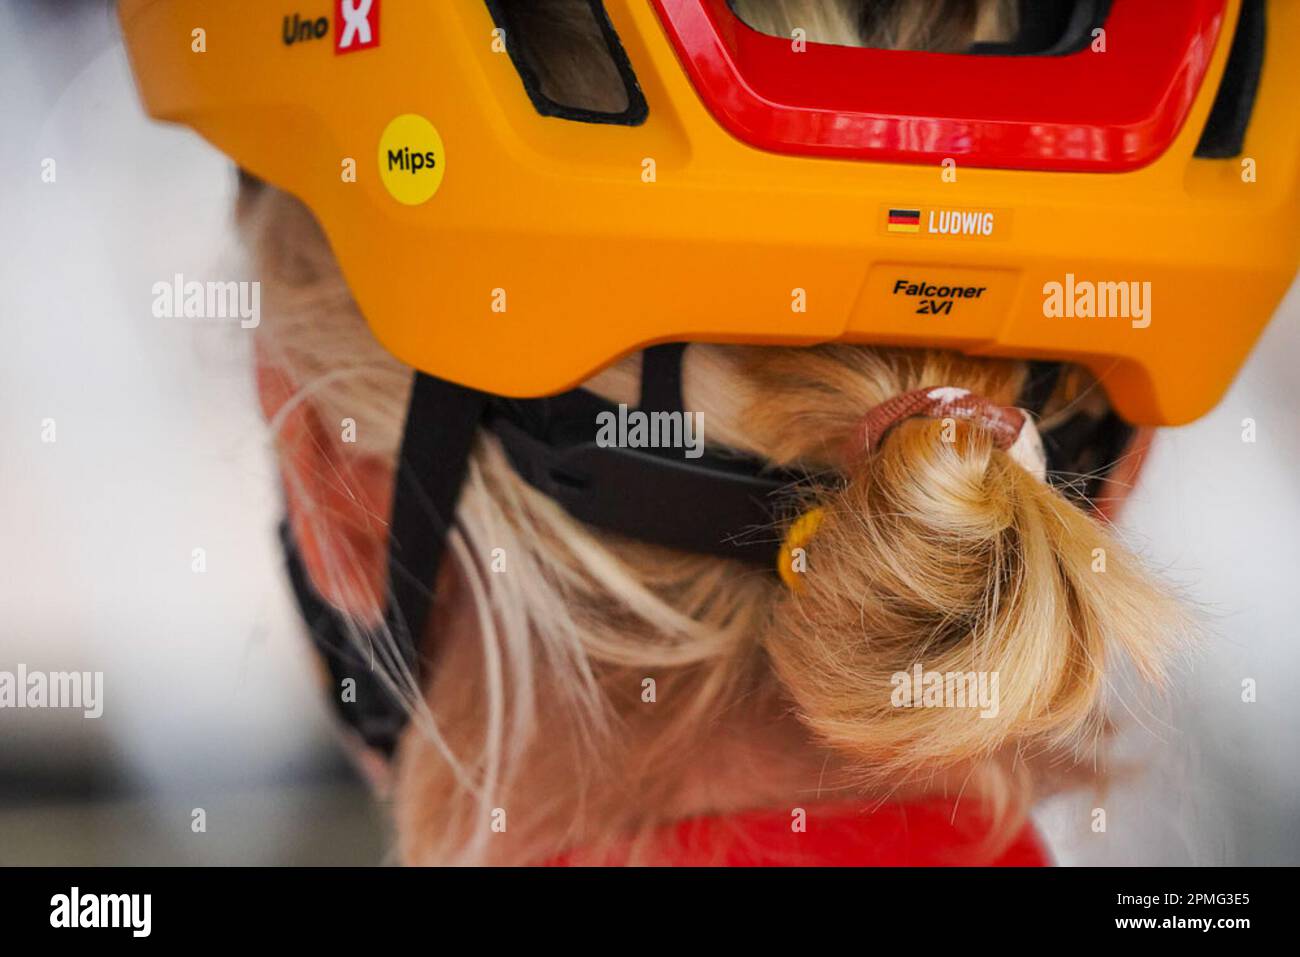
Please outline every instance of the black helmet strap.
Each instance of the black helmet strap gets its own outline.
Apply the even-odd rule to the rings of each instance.
[[[778,545],[772,526],[776,495],[801,477],[774,471],[759,461],[708,454],[692,459],[673,449],[637,449],[598,443],[596,435],[597,416],[627,411],[581,389],[552,397],[519,400],[495,397],[417,371],[407,414],[394,488],[388,546],[388,597],[384,625],[391,644],[382,633],[357,642],[355,625],[315,592],[287,520],[281,530],[291,584],[315,645],[330,670],[339,716],[371,747],[390,757],[407,720],[407,708],[379,677],[376,668],[399,669],[391,651],[417,680],[423,670],[420,640],[426,630],[435,596],[434,589],[479,427],[495,433],[519,475],[584,521],[646,542],[771,565]],[[671,344],[645,350],[640,411],[682,415],[682,344]]]
[[[370,747],[390,758],[409,717],[406,706],[379,674],[406,671],[417,681],[427,671],[420,645],[436,596],[434,590],[479,428],[494,433],[518,474],[583,522],[641,541],[687,551],[737,559],[775,572],[783,507],[796,487],[827,484],[836,480],[774,469],[764,461],[706,452],[692,459],[679,448],[634,448],[598,441],[597,423],[602,415],[624,416],[629,411],[582,389],[540,399],[506,399],[417,372],[407,413],[394,488],[388,544],[386,634],[357,636],[357,626],[319,595],[309,579],[287,520],[281,528],[290,581],[314,644],[330,671],[339,716]],[[684,416],[682,385],[683,344],[669,344],[644,350],[639,413]],[[1055,386],[1060,367],[1054,363],[1032,363],[1022,406],[1039,414]],[[1049,460],[1071,451],[1049,440]],[[1093,440],[1095,430],[1090,427],[1074,438],[1079,444]]]

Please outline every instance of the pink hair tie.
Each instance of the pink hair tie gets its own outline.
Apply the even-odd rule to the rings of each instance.
[[[1046,460],[1040,436],[1031,418],[1020,408],[1002,406],[962,388],[948,387],[928,387],[901,394],[877,405],[865,417],[862,433],[866,450],[875,452],[886,434],[901,421],[914,417],[965,420],[989,433],[996,447],[1010,454],[1012,458],[1041,480],[1046,476]]]

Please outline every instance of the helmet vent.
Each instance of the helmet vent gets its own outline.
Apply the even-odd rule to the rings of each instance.
[[[1266,25],[1264,0],[1243,0],[1232,44],[1222,80],[1195,154],[1197,158],[1228,159],[1241,155],[1257,92],[1264,61]]]
[[[625,125],[643,124],[649,110],[631,65],[601,0],[487,0],[487,6],[498,28],[503,31],[507,51],[534,106],[540,114],[580,122]]]

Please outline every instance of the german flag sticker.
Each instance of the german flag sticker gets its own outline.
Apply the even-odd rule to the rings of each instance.
[[[888,212],[888,231],[892,233],[920,233],[920,209],[897,209],[891,208]]]

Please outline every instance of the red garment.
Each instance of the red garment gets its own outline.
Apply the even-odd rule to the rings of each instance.
[[[805,831],[794,831],[791,811],[764,810],[686,820],[662,829],[634,860],[654,865],[691,866],[1048,866],[1051,862],[1033,825],[1025,825],[1010,844],[989,847],[987,819],[961,804],[955,813],[952,802],[935,801],[915,804],[887,804],[877,807],[840,806],[807,808]],[[619,849],[592,861],[580,853],[564,855],[551,863],[555,866],[590,863],[625,864],[627,849]]]

